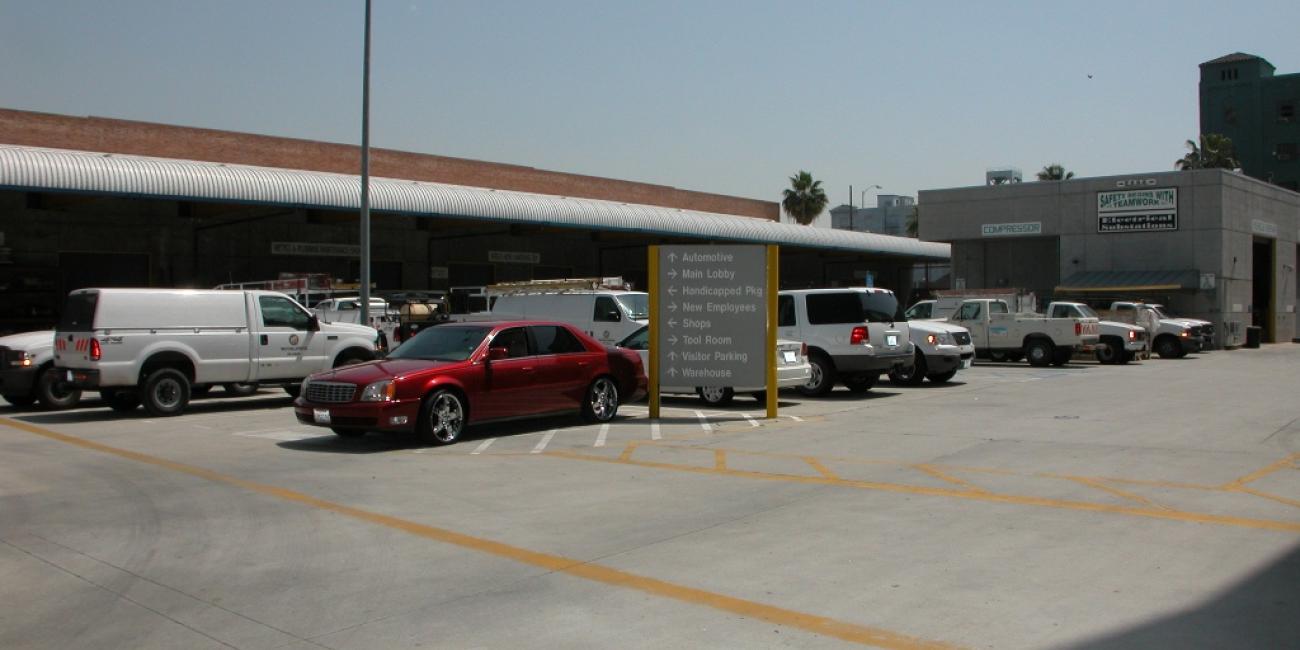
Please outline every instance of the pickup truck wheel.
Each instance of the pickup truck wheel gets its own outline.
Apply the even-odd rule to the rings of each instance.
[[[151,415],[157,417],[166,417],[179,415],[188,404],[191,394],[191,386],[185,374],[175,368],[161,368],[151,373],[145,380],[141,397],[144,408]]]
[[[284,391],[292,398],[296,399],[299,395],[301,391],[301,383],[295,383],[293,384],[287,384],[283,386]]]
[[[1099,363],[1108,365],[1118,363],[1123,351],[1116,347],[1112,340],[1103,340],[1096,346],[1095,353],[1096,358]]]
[[[729,387],[697,387],[697,393],[701,400],[710,405],[724,405],[730,403],[734,397],[734,390]]]
[[[229,383],[222,385],[223,390],[228,394],[232,396],[248,396],[256,393],[259,388],[257,384],[253,383]]]
[[[923,355],[919,350],[914,357],[916,357],[914,365],[910,367],[902,367],[896,366],[890,369],[888,374],[892,383],[900,385],[916,386],[921,384],[925,380],[927,366]]]
[[[928,375],[928,378],[935,383],[945,383],[951,380],[957,374],[957,369],[953,369],[946,372]]]
[[[1155,352],[1162,358],[1177,358],[1182,356],[1182,347],[1177,339],[1169,335],[1165,335],[1155,341]]]
[[[35,389],[35,397],[40,401],[43,408],[49,410],[59,410],[73,407],[80,401],[81,391],[73,387],[63,380],[61,373],[51,366],[44,369],[38,377]]]
[[[844,377],[843,382],[850,392],[858,394],[864,393],[868,391],[874,386],[878,379],[878,375],[870,373]]]
[[[1030,365],[1037,367],[1047,367],[1053,362],[1053,346],[1050,342],[1040,339],[1036,339],[1031,341],[1026,345],[1024,353]]]
[[[16,407],[28,407],[32,405],[36,402],[36,397],[33,395],[3,395],[4,399],[12,405]]]
[[[449,444],[458,440],[465,427],[465,408],[459,396],[454,391],[443,389],[435,392],[425,401],[418,431],[421,438],[433,444]]]
[[[823,396],[832,390],[835,378],[835,370],[829,359],[821,354],[809,356],[810,376],[806,383],[796,389],[805,396]]]
[[[108,405],[112,410],[122,413],[126,413],[134,411],[141,403],[139,395],[133,390],[111,389],[100,391],[100,396]]]

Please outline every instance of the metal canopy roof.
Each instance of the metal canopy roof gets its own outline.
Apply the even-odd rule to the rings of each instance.
[[[1195,290],[1199,288],[1199,272],[1195,270],[1176,270],[1174,271],[1097,271],[1077,272],[1068,277],[1063,283],[1055,288],[1058,293],[1077,293],[1081,292],[1098,293],[1125,293],[1159,291],[1174,291]]]
[[[753,218],[654,206],[386,178],[371,178],[371,208],[377,212],[551,226],[576,229],[616,231],[733,242],[771,244],[868,254],[896,255],[933,260],[950,260],[950,245],[900,237],[769,222]],[[34,191],[68,191],[180,200],[216,201],[351,210],[360,208],[360,176],[186,160],[0,145],[0,188]]]

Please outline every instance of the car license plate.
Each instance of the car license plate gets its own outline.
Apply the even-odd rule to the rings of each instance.
[[[973,363],[973,359],[964,359],[961,364],[962,369],[970,369]]]
[[[327,425],[331,423],[329,409],[314,409],[313,411],[314,421],[318,424],[323,424]]]
[[[886,335],[886,344],[890,347],[894,347],[898,346],[898,335]]]
[[[796,362],[796,353],[793,351],[787,350],[782,352],[782,356],[784,363],[790,364]]]

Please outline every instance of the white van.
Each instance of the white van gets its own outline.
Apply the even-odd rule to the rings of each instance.
[[[222,384],[279,384],[296,397],[301,379],[317,371],[374,358],[378,333],[373,328],[351,323],[324,323],[283,293],[265,291],[147,289],[80,289],[69,294],[54,340],[54,364],[75,388],[98,390],[113,409],[127,412],[142,404],[154,416],[177,415],[185,409],[194,388]]]
[[[551,320],[572,324],[603,343],[612,346],[648,324],[648,294],[643,292],[603,289],[571,290],[549,290],[540,288],[534,291],[522,289],[496,296],[490,311],[493,316],[534,320]]]

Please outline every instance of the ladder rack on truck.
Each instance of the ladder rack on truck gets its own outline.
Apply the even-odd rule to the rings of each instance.
[[[486,295],[490,298],[503,295],[547,294],[602,290],[632,290],[630,283],[625,283],[621,276],[603,277],[554,279],[507,282],[490,285],[485,288]]]

